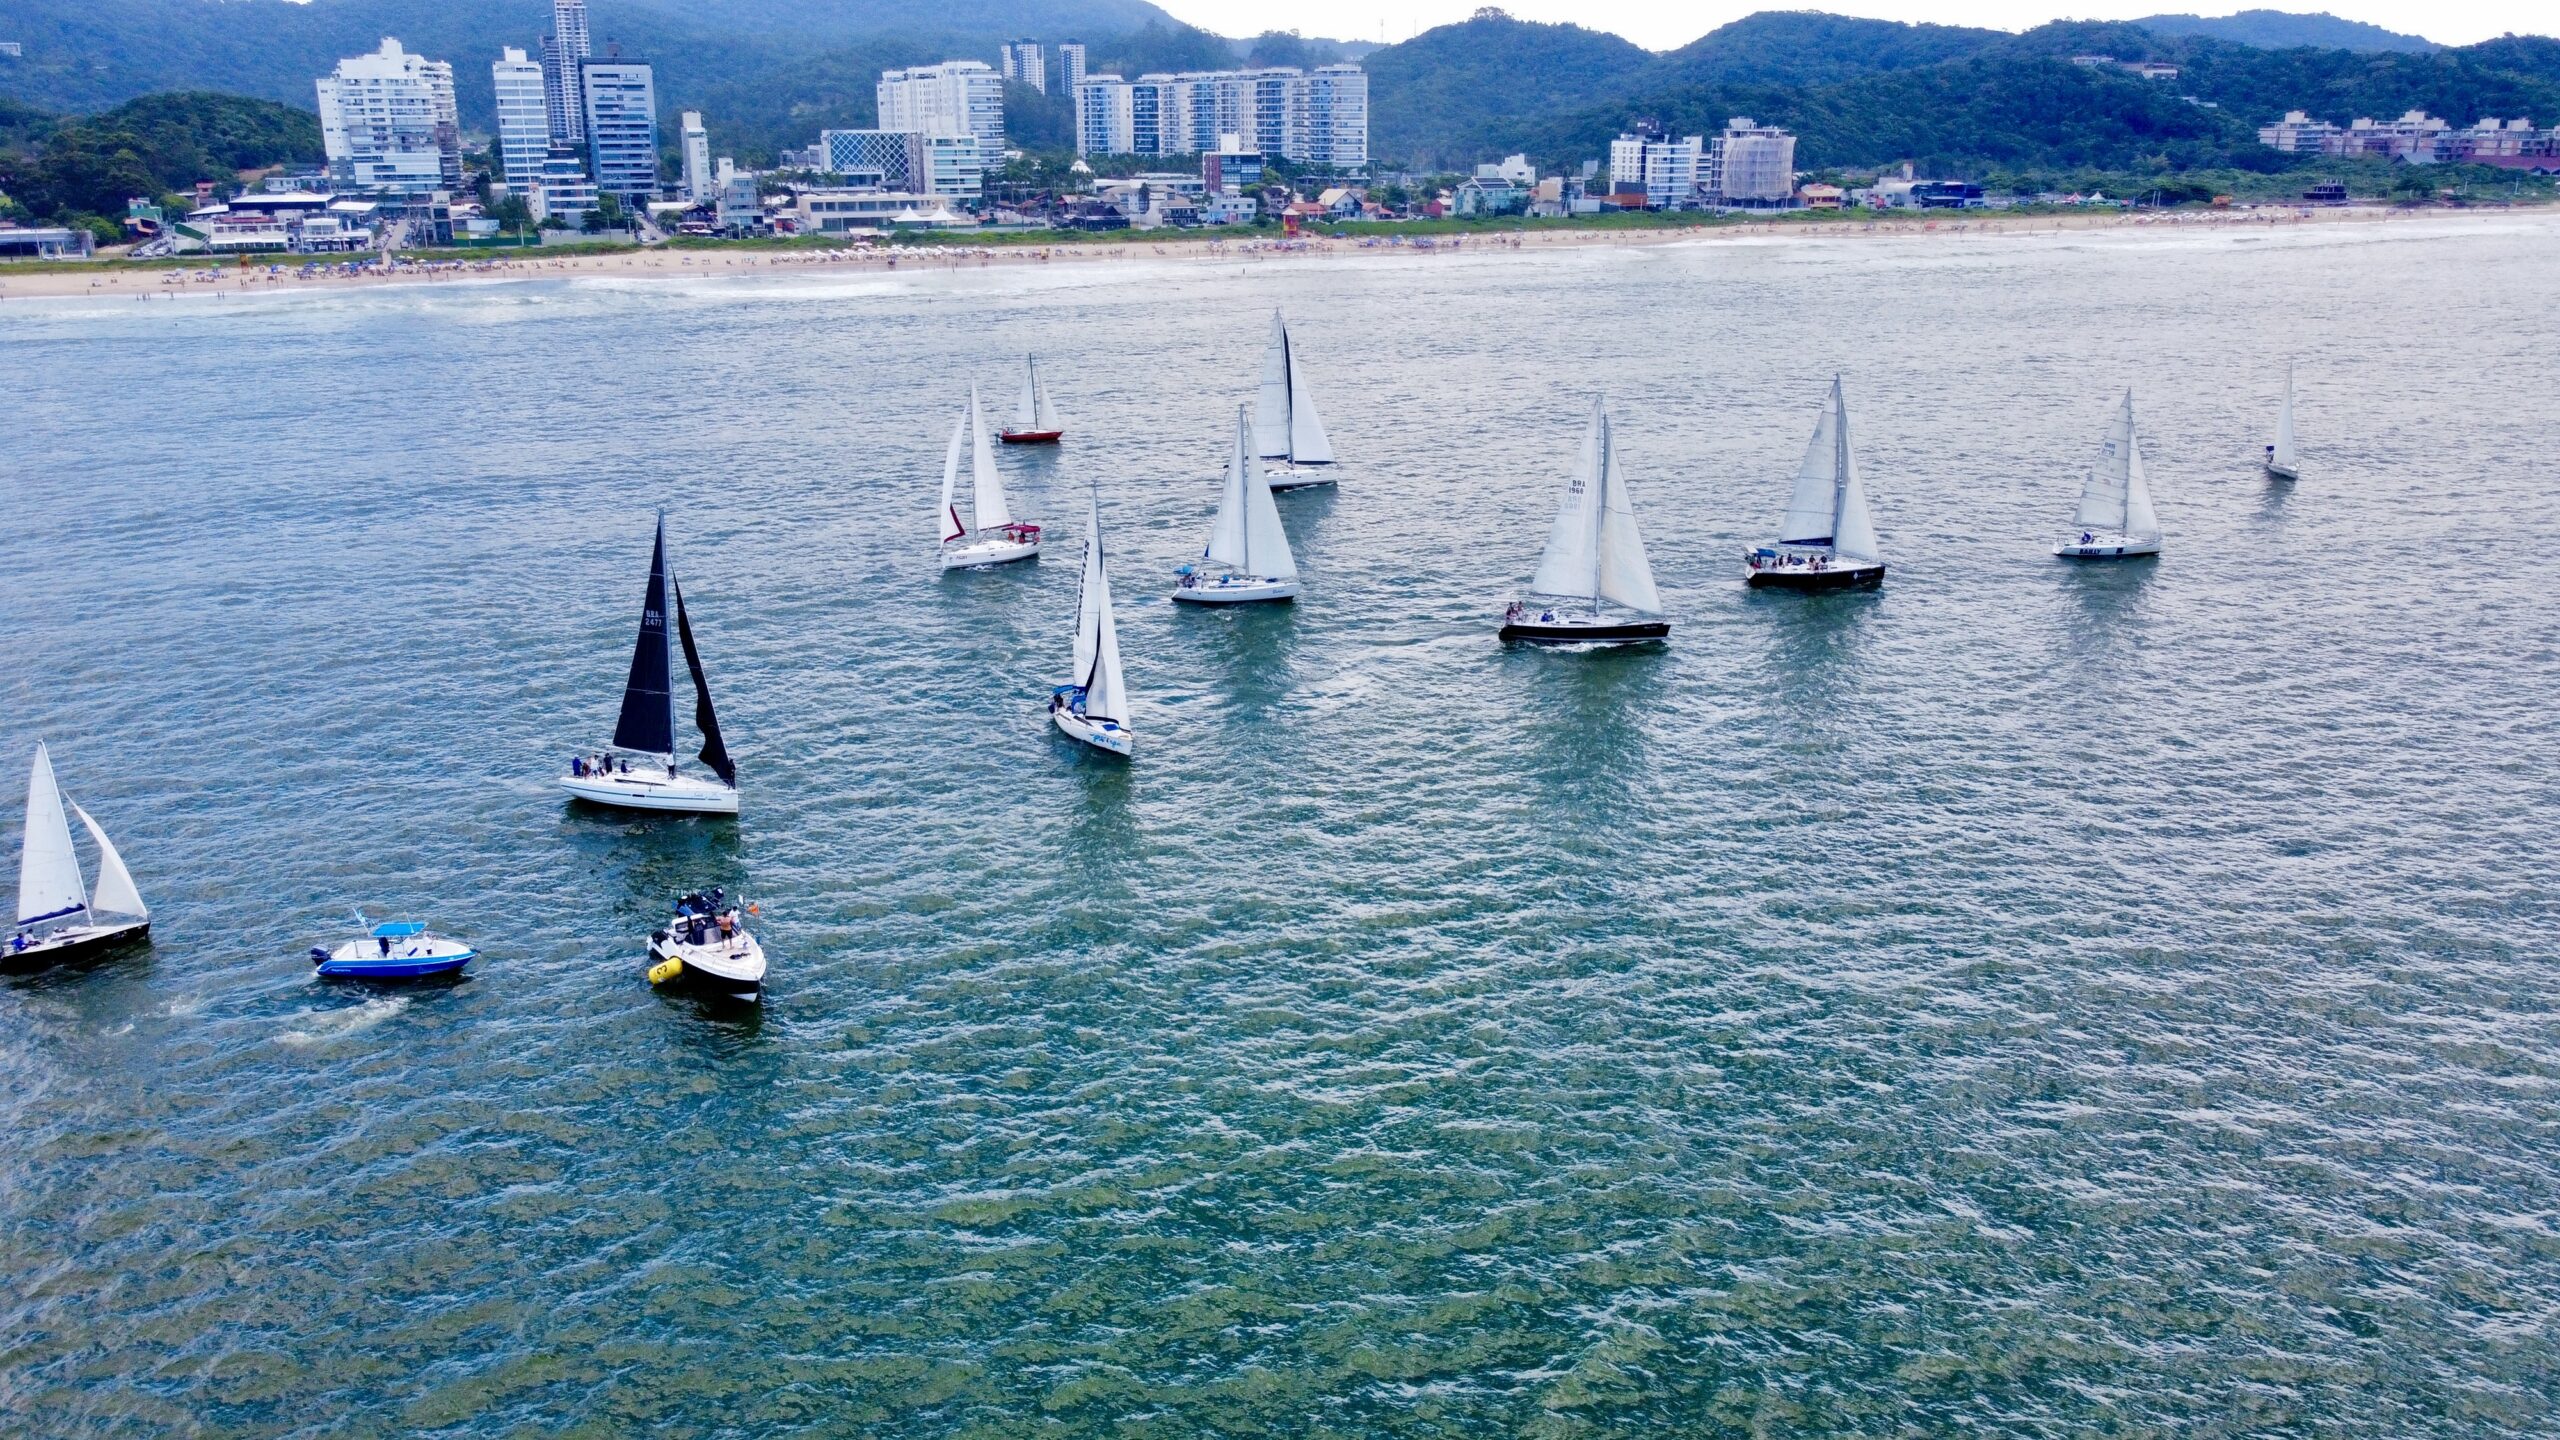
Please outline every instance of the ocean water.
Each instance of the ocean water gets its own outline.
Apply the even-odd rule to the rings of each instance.
[[[286,297],[0,304],[0,650],[5,774],[48,738],[66,788],[116,836],[156,914],[148,950],[0,984],[0,1430],[26,1435],[2065,1435],[2536,1436],[2560,1429],[2560,718],[2550,556],[2559,551],[2560,221],[2494,218],[2246,232],[1872,239],[1197,263],[426,285]],[[565,807],[552,777],[611,727],[659,505],[746,790],[739,822],[629,820]],[[1205,533],[1227,436],[1274,306],[1285,307],[1343,463],[1339,490],[1282,498],[1306,593],[1294,608],[1191,614],[1162,597]],[[1529,572],[1593,392],[1604,392],[1675,632],[1650,653],[1504,651],[1493,624]],[[999,457],[1021,503],[1060,537],[1038,566],[942,576],[932,540],[942,441],[969,381],[1004,409],[1036,350],[1072,429],[1060,451]],[[1769,532],[1832,373],[1841,372],[1891,575],[1881,593],[1820,598],[1745,593],[1739,553]],[[1071,753],[1042,714],[1067,661],[1086,490],[1108,528],[1140,752],[1126,768]],[[774,975],[760,1016],[652,994],[640,942],[672,892],[719,881],[759,901]],[[2132,386],[2169,546],[2157,564],[2072,569],[2050,557],[2109,409]],[[303,951],[344,936],[358,907],[469,937],[487,957],[459,987],[368,992],[315,985]],[[2273,489],[2255,470],[2287,359],[2298,362],[2304,479]]]

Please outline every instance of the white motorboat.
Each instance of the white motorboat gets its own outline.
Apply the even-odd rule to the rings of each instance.
[[[1333,450],[1307,385],[1302,364],[1280,312],[1275,309],[1265,354],[1253,425],[1255,455],[1264,462],[1270,488],[1276,492],[1335,484]]]
[[[1610,423],[1601,400],[1595,397],[1582,446],[1527,595],[1509,606],[1499,633],[1501,639],[1553,644],[1618,645],[1662,640],[1669,630],[1614,449]]]
[[[740,907],[729,903],[723,890],[716,887],[706,893],[689,894],[678,901],[670,921],[650,935],[647,949],[652,962],[646,977],[654,988],[749,1002],[759,1001],[768,967],[764,950],[747,928]]]
[[[1014,518],[996,465],[977,389],[973,383],[968,410],[957,423],[947,450],[941,509],[941,567],[945,570],[983,567],[1036,558],[1041,548],[1041,526]],[[971,454],[971,524],[964,522],[957,506],[957,487],[964,444]]]
[[[1837,375],[1804,456],[1777,539],[1746,554],[1746,582],[1749,587],[1818,591],[1879,586],[1886,573],[1855,463],[1842,383]]]
[[[1195,604],[1232,604],[1291,600],[1297,595],[1297,570],[1265,476],[1249,459],[1251,424],[1245,408],[1240,406],[1228,473],[1211,535],[1200,560],[1179,567],[1173,601]]]
[[[624,809],[733,816],[740,809],[736,770],[723,741],[696,641],[669,558],[661,513],[639,631],[612,745],[600,754],[576,756],[560,784],[574,798]],[[682,771],[676,756],[676,724],[672,681],[674,645],[680,642],[695,694],[695,723],[704,740],[698,758],[711,769],[708,775]],[[667,624],[671,597],[675,625]]]
[[[151,918],[130,873],[104,830],[87,812],[61,794],[45,743],[39,741],[34,752],[26,803],[16,918],[5,949],[0,949],[0,967],[32,967],[96,953],[117,944],[146,938]],[[95,891],[86,886],[65,808],[80,821],[99,853]]]
[[[2267,447],[2264,468],[2267,478],[2288,482],[2299,479],[2298,460],[2296,450],[2294,416],[2294,384],[2293,365],[2288,362],[2274,443]]]
[[[1053,690],[1049,712],[1059,731],[1085,744],[1124,758],[1134,753],[1127,693],[1123,677],[1096,503],[1089,498],[1087,539],[1074,646],[1075,680]]]
[[[2128,388],[2102,439],[2101,447],[2086,476],[2075,520],[2077,532],[2053,547],[2055,556],[2078,560],[2101,560],[2145,557],[2160,554],[2163,538],[2150,496],[2140,454],[2131,392]]]
[[[1003,443],[1013,445],[1058,443],[1063,436],[1063,420],[1054,407],[1042,381],[1035,357],[1027,357],[1025,382],[1016,424],[1004,428],[998,436]]]

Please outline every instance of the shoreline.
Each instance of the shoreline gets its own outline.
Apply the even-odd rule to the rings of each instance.
[[[306,262],[337,266],[353,256],[253,256],[247,266],[101,261],[99,267],[20,272],[0,263],[0,304],[19,299],[104,298],[145,300],[186,296],[293,293],[355,286],[584,277],[697,278],[707,275],[938,272],[1009,265],[1094,264],[1133,260],[1290,261],[1373,253],[1427,259],[1445,255],[1600,246],[1637,247],[1747,239],[1879,239],[1970,235],[2016,238],[2072,233],[2276,229],[2305,225],[2382,224],[2405,220],[2510,217],[2517,209],[2268,207],[2247,210],[2083,213],[1934,212],[1832,221],[1795,218],[1636,228],[1549,228],[1401,235],[1388,228],[1342,237],[1310,235],[1294,241],[1255,232],[1245,239],[1189,230],[1165,237],[1059,244],[819,246],[651,247],[549,258],[509,251],[501,257],[431,260],[368,273],[295,273]]]

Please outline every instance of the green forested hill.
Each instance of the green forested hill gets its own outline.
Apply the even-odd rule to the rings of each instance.
[[[265,100],[207,92],[184,92],[148,96],[85,118],[55,118],[0,101],[0,188],[28,213],[45,219],[120,218],[129,197],[155,198],[189,189],[199,180],[228,181],[236,171],[284,163],[313,163],[322,157],[317,118],[308,111]]]
[[[2440,47],[2422,37],[2394,32],[2380,26],[2344,19],[2326,13],[2298,14],[2260,9],[2219,17],[2205,17],[2193,14],[2164,14],[2142,18],[2132,23],[2162,35],[2196,35],[2270,49],[2306,47],[2370,51],[2426,52]]]

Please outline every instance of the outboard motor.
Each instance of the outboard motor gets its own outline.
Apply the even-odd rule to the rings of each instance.
[[[309,952],[314,965],[325,963],[332,957],[327,949],[320,947],[313,947]]]

